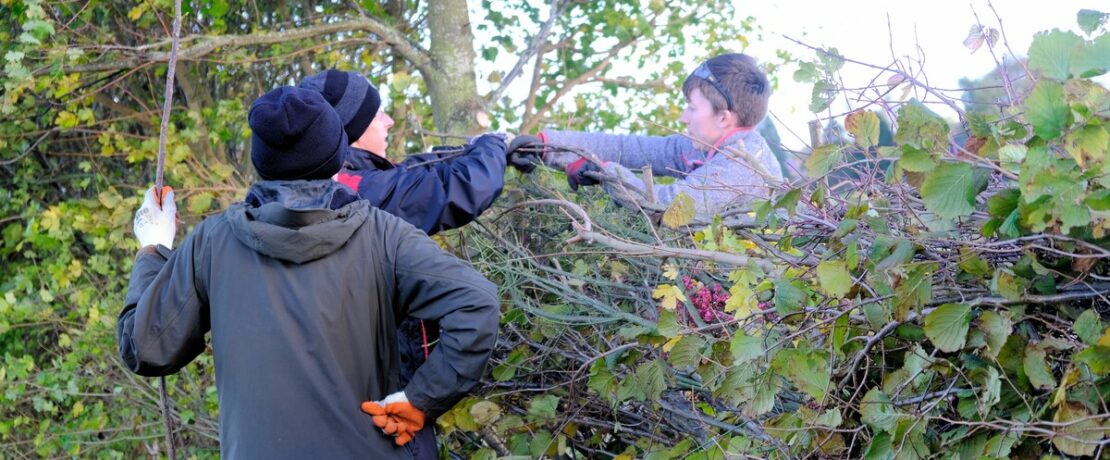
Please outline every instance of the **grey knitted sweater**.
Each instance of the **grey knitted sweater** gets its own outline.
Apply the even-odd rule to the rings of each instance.
[[[736,151],[746,152],[771,177],[782,180],[781,167],[765,140],[755,130],[745,130],[728,135],[715,151],[709,154],[696,148],[691,140],[684,135],[652,136],[620,135],[566,131],[543,131],[546,144],[578,148],[589,151],[608,163],[603,169],[643,192],[645,188],[644,182],[630,170],[651,166],[654,175],[672,176],[678,178],[672,184],[655,186],[656,202],[668,207],[679,193],[684,193],[693,198],[697,217],[707,219],[732,206],[747,204],[756,199],[765,199],[770,196],[772,185]],[[551,151],[545,155],[545,164],[562,169],[579,158],[577,154]],[[606,183],[606,189],[612,196],[620,185]]]

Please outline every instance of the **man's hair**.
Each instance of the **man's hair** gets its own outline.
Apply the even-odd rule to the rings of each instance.
[[[683,85],[683,95],[689,99],[691,91],[696,88],[707,98],[715,112],[731,109],[737,116],[740,126],[754,126],[763,120],[766,114],[771,91],[768,79],[754,58],[748,55],[739,53],[729,53],[714,57],[702,64],[716,81],[716,86],[705,78],[692,74],[687,77]],[[722,91],[729,96],[728,102]]]

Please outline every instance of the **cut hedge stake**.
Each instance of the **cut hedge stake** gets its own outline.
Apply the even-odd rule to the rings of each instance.
[[[167,70],[165,92],[160,129],[155,182],[155,194],[160,207],[162,204],[163,177],[165,162],[167,133],[174,91],[174,78],[179,41],[181,21],[181,0],[174,0],[174,18],[172,28],[172,41]],[[165,376],[160,376],[160,404],[163,420],[168,458],[176,460],[176,447],[174,441],[170,404]]]

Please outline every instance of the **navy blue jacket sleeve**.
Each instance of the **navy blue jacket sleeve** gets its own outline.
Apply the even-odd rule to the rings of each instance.
[[[476,138],[458,154],[420,155],[408,159],[391,169],[358,169],[341,171],[339,178],[341,182],[356,188],[360,197],[369,201],[372,205],[401,218],[429,234],[463,226],[472,221],[489,208],[503,190],[506,165],[506,143],[498,137],[487,135]]]

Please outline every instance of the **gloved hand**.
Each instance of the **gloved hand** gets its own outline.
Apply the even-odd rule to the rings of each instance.
[[[174,199],[174,193],[172,187],[164,186],[160,194],[156,195],[154,186],[147,190],[144,198],[144,202],[136,213],[133,223],[133,230],[136,237],[142,247],[160,244],[172,250],[176,227],[177,208]]]
[[[572,191],[577,191],[580,186],[585,186],[596,185],[600,182],[585,173],[602,173],[601,167],[584,157],[568,165],[566,168],[567,179]]]
[[[486,137],[491,137],[496,138],[507,144],[513,140],[513,135],[509,133],[505,132],[497,131],[492,131],[476,135],[471,137],[466,140],[466,144],[472,144],[481,138]]]
[[[527,174],[532,172],[538,164],[542,164],[542,159],[540,153],[544,147],[544,143],[539,137],[531,135],[520,135],[515,137],[509,145],[507,151],[508,163],[519,171]]]
[[[362,411],[372,416],[373,421],[385,434],[395,436],[395,442],[399,447],[411,441],[416,433],[423,428],[425,421],[425,414],[409,402],[403,391],[388,395],[383,401],[377,402],[366,401],[361,404]]]

